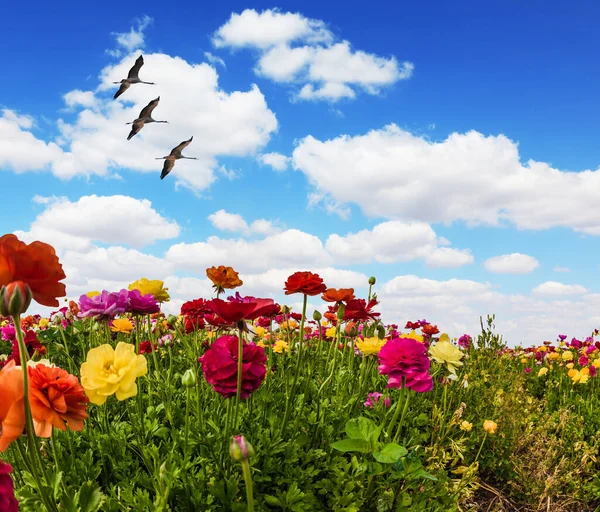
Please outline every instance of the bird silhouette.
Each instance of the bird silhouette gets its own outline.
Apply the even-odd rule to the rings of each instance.
[[[136,61],[133,67],[129,70],[128,77],[118,82],[112,82],[115,84],[121,84],[120,87],[114,96],[114,99],[118,98],[121,95],[133,84],[141,83],[153,85],[155,84],[152,82],[147,82],[140,80],[138,74],[140,69],[144,63],[143,56],[140,55]]]
[[[152,113],[158,104],[160,99],[160,96],[150,102],[147,106],[142,109],[137,119],[131,122],[125,124],[133,124],[132,128],[127,138],[129,140],[138,133],[144,126],[146,124],[154,122],[159,123],[168,123],[168,121],[158,121],[152,118]]]
[[[160,177],[161,180],[165,178],[169,174],[173,168],[176,160],[181,159],[193,159],[197,160],[197,157],[187,157],[182,155],[182,151],[193,141],[193,135],[189,140],[181,142],[179,145],[172,149],[168,156],[160,157],[155,159],[163,159],[165,160],[162,171]]]

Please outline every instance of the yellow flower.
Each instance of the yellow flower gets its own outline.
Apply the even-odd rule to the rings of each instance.
[[[600,368],[600,358],[596,359],[592,362],[593,367]]]
[[[39,322],[39,327],[42,328],[46,328],[49,324],[49,320],[46,318],[41,318]]]
[[[576,383],[584,384],[588,381],[590,377],[589,372],[589,368],[585,367],[580,370],[574,369],[569,370],[568,375],[573,381],[574,385]]]
[[[496,431],[498,424],[491,420],[485,420],[483,424],[483,427],[486,432],[493,435]]]
[[[326,319],[322,319],[321,322],[321,326],[322,326],[326,327],[329,323],[330,322]]]
[[[565,366],[570,369],[572,369],[574,367],[574,363],[570,362],[569,364],[568,362]]]
[[[266,331],[267,330],[263,327],[258,326],[254,328],[255,332],[256,335],[262,338],[263,337],[265,336]]]
[[[336,336],[336,327],[331,327],[327,329],[325,333],[326,337],[332,338]]]
[[[568,351],[566,351],[562,353],[562,357],[563,361],[569,361],[573,360],[574,356],[572,352]]]
[[[450,373],[456,374],[456,370],[464,364],[460,361],[464,356],[463,352],[448,341],[438,341],[435,345],[430,348],[429,352],[433,359],[440,364],[446,364]]]
[[[134,327],[133,323],[127,318],[117,319],[113,320],[110,329],[112,332],[130,334]]]
[[[551,352],[545,357],[550,360],[556,360],[560,359],[560,354],[556,352]]]
[[[151,294],[159,302],[167,302],[170,300],[170,296],[168,292],[168,288],[164,288],[164,282],[160,280],[149,280],[146,278],[142,278],[142,279],[135,281],[128,286],[128,290],[138,289],[142,295]]]
[[[417,334],[415,330],[412,330],[410,333],[406,334],[401,334],[400,337],[403,338],[410,338],[422,343],[424,339],[422,335]]]
[[[88,397],[93,404],[102,405],[110,395],[116,394],[116,398],[121,401],[136,395],[138,391],[135,378],[145,375],[147,371],[147,362],[144,356],[135,354],[135,345],[119,342],[114,350],[111,345],[105,344],[92,349],[88,352],[86,361],[81,365],[81,383]]]
[[[289,350],[289,346],[288,343],[283,340],[277,340],[273,346],[273,352],[280,353],[281,353],[285,350]]]
[[[547,352],[548,350],[548,348],[544,345],[540,345],[542,346],[538,346],[536,350],[539,352]]]
[[[261,340],[256,343],[256,345],[262,347],[263,349],[267,347],[267,345]]]
[[[538,372],[538,377],[542,377],[543,376],[547,373],[548,373],[548,368],[546,367],[542,367]]]
[[[87,293],[86,292],[86,296],[90,298],[101,295],[101,293],[97,291],[91,291]]]
[[[460,425],[460,429],[464,431],[471,431],[472,427],[472,423],[469,422],[465,420],[463,421],[462,421]]]
[[[519,361],[523,364],[527,363],[527,359],[525,358],[523,358]]]
[[[371,337],[363,339],[362,341],[359,337],[356,341],[356,347],[362,352],[364,356],[377,355],[387,340],[383,339],[379,339],[376,335],[375,337]]]
[[[439,336],[439,340],[437,341],[445,341],[449,342],[451,341],[449,335],[447,333],[443,333]]]

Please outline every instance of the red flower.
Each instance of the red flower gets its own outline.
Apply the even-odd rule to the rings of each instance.
[[[422,327],[422,331],[425,335],[430,336],[434,335],[440,332],[437,326],[435,325],[427,324],[423,326]]]
[[[9,474],[12,472],[12,466],[0,460],[0,510],[4,512],[18,512],[19,506],[14,494],[14,486],[13,481]]]
[[[416,322],[408,321],[405,326],[405,329],[410,329],[415,330],[420,328],[421,326],[420,322],[418,321]]]
[[[363,322],[369,320],[369,319],[374,320],[381,314],[371,310],[378,303],[376,299],[371,299],[368,304],[364,299],[353,299],[347,303],[344,315],[344,320],[351,320],[357,322]]]
[[[205,378],[215,391],[226,398],[236,396],[237,390],[238,350],[238,336],[227,335],[219,338],[213,343],[203,356],[199,358]],[[241,398],[248,398],[262,383],[266,374],[266,364],[267,358],[263,348],[251,343],[244,341],[242,352],[242,375]]]
[[[25,345],[27,349],[29,357],[32,357],[37,350],[38,355],[44,355],[47,351],[45,347],[41,345],[37,337],[36,332],[32,330],[28,330],[25,335],[24,340]],[[17,365],[21,365],[20,355],[18,343],[16,337],[11,341],[12,345],[12,353],[7,360],[14,360]]]
[[[326,291],[327,287],[320,276],[311,272],[297,272],[288,277],[284,287],[285,293],[287,295],[296,293],[300,293],[311,296],[316,296]]]
[[[6,234],[0,238],[0,287],[15,281],[22,281],[30,286],[34,300],[44,306],[59,306],[58,297],[66,296],[66,287],[64,283],[60,283],[66,276],[53,247],[40,241],[35,241],[28,245],[21,241],[14,234]]]
[[[255,299],[251,302],[227,302],[220,299],[213,299],[206,303],[207,307],[229,324],[234,324],[244,319],[253,320],[264,315],[265,312],[272,310],[275,302],[271,299]]]
[[[332,288],[328,288],[322,296],[322,300],[329,302],[347,302],[355,298],[353,288],[346,289],[342,288],[338,289]]]
[[[87,409],[89,400],[77,377],[60,368],[47,366],[43,364],[38,364],[34,367],[29,367],[28,371],[30,379],[30,403],[37,436],[49,438],[51,435],[53,426],[63,431],[67,430],[66,425],[72,430],[79,431],[83,429],[85,420],[88,416]]]
[[[228,324],[227,323],[227,322],[217,315],[215,314],[206,314],[205,317],[205,321],[210,325],[214,327],[220,327]]]
[[[181,307],[181,315],[188,316],[193,318],[202,317],[210,311],[206,306],[206,301],[201,298],[185,302]]]
[[[139,352],[141,354],[145,354],[153,352],[157,348],[156,344],[152,343],[152,342],[148,340],[140,343]]]

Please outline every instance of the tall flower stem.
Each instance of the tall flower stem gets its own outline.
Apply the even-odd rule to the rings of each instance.
[[[250,470],[250,466],[248,460],[241,461],[244,480],[245,481],[247,502],[248,508],[248,512],[254,512],[253,487],[251,474]]]
[[[237,380],[236,403],[235,407],[234,424],[237,428],[238,422],[239,407],[241,402],[242,380],[243,354],[243,330],[241,325],[239,328],[238,351],[238,355]]]
[[[484,444],[488,434],[489,433],[485,432],[484,437],[478,451],[474,462],[477,462],[478,459]]]
[[[396,408],[387,429],[387,436],[390,440],[392,437],[393,429],[397,421],[401,411],[402,405],[404,405],[406,392],[405,378],[402,376],[402,384],[400,390],[400,398],[396,404]]]
[[[299,345],[296,363],[296,369],[290,392],[286,400],[286,406],[284,416],[282,423],[282,429],[285,429],[289,416],[292,401],[293,401],[299,375],[302,364],[304,333],[304,324],[307,306],[307,295],[304,293],[303,300],[303,305],[299,336]]]
[[[397,441],[399,438],[404,424],[404,420],[407,412],[411,394],[409,390],[405,390],[404,405],[403,403],[402,415],[401,415],[399,424],[397,429],[396,434],[394,437],[394,441]]]
[[[35,481],[42,501],[49,511],[54,512],[58,510],[55,503],[46,495],[46,490],[42,483],[37,469],[40,468],[48,486],[49,484],[47,474],[46,474],[35,434],[29,398],[28,354],[24,341],[23,333],[21,329],[20,316],[15,314],[13,321],[15,328],[16,337],[18,342],[23,379],[24,391],[24,403],[26,423],[26,433],[29,453],[27,455],[37,460],[35,461],[31,460],[32,475]]]

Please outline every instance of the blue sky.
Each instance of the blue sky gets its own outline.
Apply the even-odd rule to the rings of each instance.
[[[597,254],[600,216],[594,211],[600,185],[598,70],[594,63],[600,37],[596,29],[600,7],[588,2],[533,2],[524,5],[432,2],[428,6],[385,3],[359,7],[329,3],[188,4],[174,12],[167,3],[147,2],[141,11],[133,5],[87,7],[75,2],[15,4],[3,9],[5,17],[25,21],[36,30],[25,31],[19,23],[8,24],[0,35],[5,67],[12,79],[3,81],[0,112],[0,167],[5,211],[19,213],[0,217],[0,231],[54,243],[68,271],[68,293],[74,297],[92,288],[121,286],[141,276],[165,279],[174,293],[173,310],[184,300],[209,293],[202,267],[233,263],[247,283],[246,292],[279,297],[285,271],[322,268],[331,286],[353,286],[364,294],[364,276],[376,275],[385,319],[399,323],[425,315],[453,335],[475,331],[480,313],[497,312],[499,328],[511,342],[534,343],[553,338],[560,331],[582,337],[598,326],[600,304]],[[162,100],[153,117],[171,121],[169,125],[149,125],[126,145],[127,121],[158,94]],[[146,62],[139,75],[157,86],[135,85],[115,102],[112,81],[120,79],[142,52]],[[158,179],[162,162],[153,160],[193,134],[194,140],[184,153],[200,160],[179,162],[163,182]],[[265,154],[277,154],[286,169],[276,170],[262,160]],[[250,227],[259,218],[263,227]],[[290,68],[297,57],[303,64]]]

